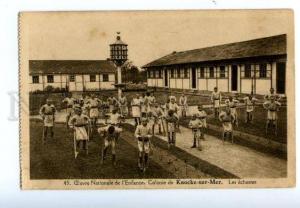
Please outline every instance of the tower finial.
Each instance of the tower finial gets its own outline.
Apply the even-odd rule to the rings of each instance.
[[[117,32],[117,40],[120,40],[122,38],[120,36],[120,32]]]

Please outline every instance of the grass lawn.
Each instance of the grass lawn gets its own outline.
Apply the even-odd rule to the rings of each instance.
[[[76,160],[74,159],[73,144],[73,135],[71,130],[67,130],[64,125],[56,123],[54,141],[49,140],[43,145],[41,141],[42,131],[42,123],[37,121],[30,121],[30,179],[91,179],[136,178],[173,178],[172,174],[164,169],[158,164],[154,162],[150,159],[149,167],[146,174],[144,175],[139,172],[137,166],[137,149],[121,138],[119,141],[117,148],[117,167],[113,167],[111,163],[111,156],[110,153],[102,166],[100,163],[100,151],[101,143],[99,138],[93,138],[89,146],[89,155],[79,154]]]

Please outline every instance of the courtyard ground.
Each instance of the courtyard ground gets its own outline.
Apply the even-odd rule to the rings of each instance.
[[[30,179],[112,179],[157,178],[212,178],[207,174],[203,173],[200,169],[185,163],[183,159],[176,157],[163,148],[156,147],[150,156],[149,165],[146,173],[141,173],[137,167],[137,145],[132,132],[124,129],[117,146],[117,165],[115,168],[111,162],[111,156],[109,153],[107,158],[101,166],[100,161],[100,152],[102,140],[96,133],[89,143],[89,154],[87,155],[83,152],[79,154],[76,160],[74,159],[73,144],[73,135],[71,130],[66,129],[65,124],[55,124],[55,135],[53,140],[47,139],[44,145],[42,142],[42,121],[33,118],[30,123]]]
[[[252,124],[247,124],[244,122],[245,118],[245,109],[243,105],[238,109],[239,125],[236,130],[250,134],[271,139],[272,140],[285,144],[287,143],[287,106],[282,106],[278,114],[278,135],[276,136],[274,135],[274,131],[270,131],[269,135],[265,134],[266,117],[267,113],[263,108],[261,104],[255,107],[254,116],[254,120]],[[39,109],[42,104],[44,104],[47,97],[51,97],[54,103],[58,110],[65,108],[62,103],[63,95],[62,93],[53,93],[49,95],[45,93],[43,94],[30,94],[30,114],[34,115],[38,114]],[[188,100],[188,104],[193,108],[200,104],[206,105],[210,103],[210,98],[205,94],[201,95],[195,94],[187,94]],[[158,102],[162,104],[166,102],[170,93],[162,91],[155,91],[154,94]],[[117,91],[102,91],[95,94],[98,94],[100,99],[107,99],[110,95],[117,96]],[[129,103],[135,95],[144,93],[146,92],[140,91],[131,91],[129,92],[124,92],[127,98]],[[211,115],[208,118],[208,123],[215,124],[213,125],[221,126],[221,123]],[[189,122],[190,117],[181,120],[182,124]],[[180,93],[173,93],[179,101]],[[74,93],[75,97],[81,95],[81,93]],[[210,112],[212,110],[206,109]]]

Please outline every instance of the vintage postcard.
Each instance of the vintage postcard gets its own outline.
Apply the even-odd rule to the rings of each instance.
[[[218,188],[252,188],[295,187],[295,107],[294,18],[292,10],[277,9],[273,10],[198,10],[166,11],[110,11],[88,12],[23,12],[19,13],[20,144],[21,189],[137,189]]]

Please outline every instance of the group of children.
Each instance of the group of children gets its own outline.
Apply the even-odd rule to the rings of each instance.
[[[95,129],[104,139],[101,154],[101,163],[105,160],[108,148],[111,147],[112,161],[115,166],[116,162],[116,145],[121,132],[120,123],[124,117],[129,114],[127,97],[123,95],[118,99],[111,96],[105,101],[100,100],[96,95],[92,94],[91,96],[87,95],[80,99],[76,99],[69,95],[61,101],[65,104],[66,110],[66,121],[67,127],[74,130],[74,153],[76,158],[81,148],[88,154],[88,143],[91,134]],[[187,116],[188,104],[187,98],[184,93],[180,97],[178,106],[175,95],[170,95],[166,103],[162,104],[158,103],[152,92],[148,92],[145,94],[137,95],[130,101],[131,111],[131,115],[135,121],[135,135],[139,152],[138,165],[141,170],[147,169],[151,141],[151,137],[155,134],[155,130],[158,126],[158,134],[167,136],[169,148],[176,145],[176,133],[180,132],[179,125],[179,118]],[[221,105],[222,98],[221,94],[215,86],[211,98],[211,104],[216,118],[219,119],[223,127],[223,142],[227,136],[233,141],[233,125],[238,126],[238,117],[237,110],[240,100],[244,102],[246,110],[245,123],[251,123],[253,119],[253,115],[254,107],[258,99],[250,95],[240,99],[230,96],[225,101],[225,111],[220,109],[224,109]],[[193,134],[193,143],[191,148],[197,148],[202,151],[201,140],[205,140],[204,134],[207,127],[206,119],[208,115],[203,105],[198,105],[197,110],[192,115],[188,125],[191,129]],[[270,94],[266,95],[263,106],[267,111],[267,117],[266,132],[271,126],[277,128],[277,112],[281,104],[279,103],[280,97],[275,94],[271,87]],[[46,104],[41,107],[40,112],[44,122],[43,141],[47,136],[49,131],[52,138],[54,134],[53,129],[56,109],[48,98]],[[97,128],[97,120],[101,115],[101,111],[103,116],[109,118],[104,127]]]
[[[253,115],[255,106],[259,100],[254,97],[252,93],[245,97],[240,99],[230,96],[225,100],[225,110],[220,113],[221,105],[221,101],[222,97],[220,91],[219,93],[217,87],[215,87],[211,97],[211,101],[214,109],[215,115],[222,122],[223,130],[223,142],[226,138],[230,137],[233,143],[233,125],[238,126],[238,118],[237,109],[241,100],[244,102],[245,110],[246,114],[245,115],[245,123],[253,123]],[[270,88],[270,93],[264,96],[263,108],[267,111],[266,130],[266,134],[268,133],[268,129],[272,127],[275,128],[275,135],[277,135],[277,124],[278,118],[277,113],[281,104],[279,101],[283,97],[276,94],[273,88]]]

